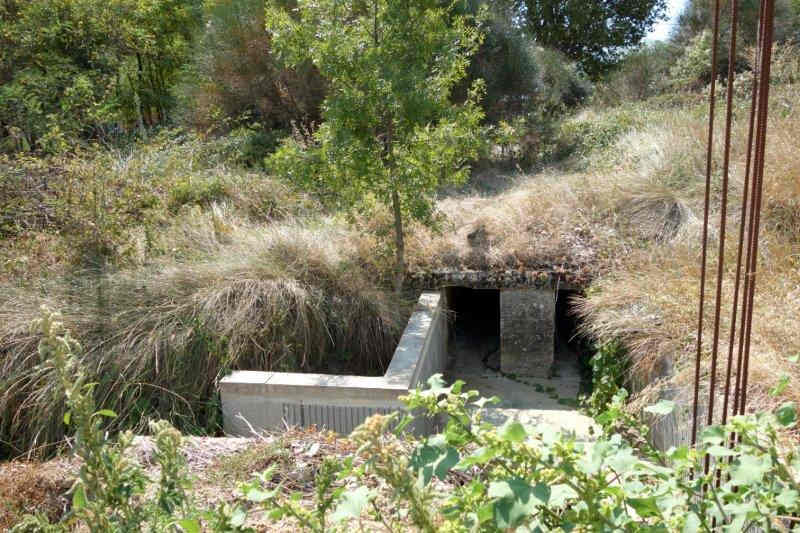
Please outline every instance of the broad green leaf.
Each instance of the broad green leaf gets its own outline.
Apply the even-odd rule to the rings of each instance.
[[[675,408],[675,402],[670,400],[661,400],[655,404],[644,408],[644,411],[650,413],[658,415],[665,415],[669,414],[673,412]]]
[[[182,519],[177,521],[177,525],[186,533],[201,533],[201,526],[199,520],[187,519]]]
[[[721,426],[715,425],[704,428],[701,434],[701,442],[708,444],[714,444],[721,445],[724,441],[726,436],[724,430]]]
[[[478,521],[482,524],[492,520],[494,513],[494,503],[490,502],[480,506],[477,513]]]
[[[457,450],[451,446],[435,446],[428,444],[422,444],[413,453],[409,465],[416,473],[423,486],[427,486],[434,475],[443,480],[447,474],[455,465],[459,463],[460,456]]]
[[[72,499],[72,504],[73,510],[79,510],[83,509],[86,505],[87,501],[84,487],[82,484],[78,484],[75,489]]]
[[[793,426],[797,421],[796,405],[792,402],[786,402],[777,409],[775,414],[778,421],[782,426],[787,427]]]
[[[624,448],[621,448],[605,459],[607,463],[615,472],[622,473],[629,471],[633,466],[639,462],[638,458],[634,455],[633,451],[629,446]]]
[[[64,416],[63,420],[65,425],[69,425],[71,420],[71,411],[70,413],[69,411],[65,413]]]
[[[560,507],[566,504],[568,501],[577,497],[577,493],[570,486],[563,484],[558,484],[551,487],[551,491],[549,503],[549,507]]]
[[[345,493],[342,497],[334,512],[332,513],[331,518],[334,522],[340,522],[349,518],[359,518],[363,509],[373,495],[373,492],[365,486],[361,486],[356,489]]]
[[[498,451],[487,447],[481,447],[476,450],[470,455],[464,458],[457,464],[455,468],[460,469],[466,469],[473,465],[486,463],[497,457]]]
[[[776,498],[776,502],[780,505],[785,507],[788,509],[796,509],[800,495],[798,491],[788,488],[784,488],[781,492]]]
[[[498,435],[502,440],[510,442],[523,442],[527,436],[527,433],[524,427],[518,421],[508,420],[498,431]]]
[[[636,512],[636,513],[642,517],[651,517],[660,515],[660,511],[654,496],[641,498],[627,498],[626,501]]]
[[[737,485],[747,485],[759,482],[770,467],[770,459],[767,457],[758,457],[751,455],[741,455],[738,462],[733,468],[731,478],[732,482]]]
[[[737,455],[734,451],[727,447],[718,445],[714,445],[709,447],[706,451],[708,454],[714,457],[727,457]]]
[[[247,500],[252,502],[259,503],[269,500],[274,498],[278,491],[275,489],[266,491],[257,487],[253,487],[245,491],[245,496]]]
[[[100,416],[110,418],[116,418],[117,414],[113,411],[108,409],[103,409],[94,413],[95,416]]]
[[[514,527],[522,520],[532,515],[538,505],[547,504],[550,496],[550,488],[542,483],[532,488],[525,480],[513,479],[512,480],[491,482],[487,494],[491,498],[497,498],[494,504],[494,520],[497,527],[503,529]]]

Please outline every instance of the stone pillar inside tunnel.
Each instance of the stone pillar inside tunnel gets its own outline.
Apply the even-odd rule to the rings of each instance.
[[[503,373],[524,376],[546,378],[551,376],[554,359],[555,333],[555,299],[553,290],[531,288],[502,290],[500,294],[500,368]]]

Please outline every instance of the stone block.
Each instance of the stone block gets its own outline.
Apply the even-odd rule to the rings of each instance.
[[[550,377],[554,360],[555,312],[555,301],[553,291],[546,289],[519,289],[500,291],[500,367],[503,373],[537,377]]]

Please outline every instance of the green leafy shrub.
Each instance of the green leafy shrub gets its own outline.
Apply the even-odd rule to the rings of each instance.
[[[395,264],[394,287],[400,293],[405,277],[405,228],[412,222],[430,223],[434,218],[436,192],[443,183],[464,183],[481,144],[479,124],[484,115],[478,104],[483,91],[483,82],[475,81],[464,102],[455,105],[451,100],[452,89],[466,76],[466,70],[483,37],[471,20],[455,13],[455,6],[428,0],[417,0],[400,4],[383,0],[368,6],[354,0],[341,3],[300,1],[292,13],[273,7],[267,10],[267,27],[273,38],[273,46],[291,67],[311,62],[330,83],[323,107],[323,124],[301,142],[290,137],[270,159],[270,166],[279,176],[298,177],[312,188],[327,191],[348,207],[367,204],[374,198],[391,210],[393,217]]]
[[[40,150],[53,153],[64,152],[78,140],[89,138],[113,139],[132,130],[143,132],[144,128],[165,122],[174,104],[171,91],[180,67],[188,57],[192,33],[199,24],[198,2],[194,0],[160,0],[107,2],[98,0],[39,0],[28,2],[4,2],[0,14],[0,148],[15,151]]]
[[[195,205],[208,206],[214,202],[217,202],[229,196],[226,185],[219,176],[210,176],[208,177],[189,177],[188,179],[175,183],[170,190],[168,204],[171,210],[176,211],[181,207],[187,205]]]
[[[570,155],[579,158],[586,158],[593,153],[600,153],[609,148],[625,133],[644,123],[644,119],[634,106],[620,106],[603,113],[594,113],[590,110],[564,120],[559,124],[556,134],[555,149],[562,158]]]
[[[623,386],[630,366],[630,362],[623,344],[617,340],[603,343],[596,351],[589,362],[592,372],[592,393],[584,404],[587,409],[592,416],[597,416],[604,412],[612,401],[614,397]]]
[[[301,493],[285,495],[282,485],[271,485],[273,467],[240,486],[244,500],[205,511],[192,504],[192,490],[179,449],[181,435],[165,423],[153,424],[161,477],[154,483],[124,454],[132,438],[128,432],[111,442],[102,430],[102,418],[116,416],[109,410],[96,411],[91,388],[74,353],[81,348],[62,328],[55,315],[47,312],[39,323],[43,336],[39,345],[42,363],[56,367],[69,410],[64,422],[75,426],[75,450],[84,462],[72,493],[72,509],[55,525],[42,516],[26,516],[12,531],[68,531],[81,524],[93,531],[201,531],[255,531],[247,525],[248,511],[266,511],[269,520],[293,519],[302,530],[316,532],[351,529],[349,522],[367,516],[392,531],[415,529],[426,532],[487,531],[711,531],[722,525],[728,531],[745,531],[756,526],[768,531],[787,529],[782,521],[800,510],[800,485],[796,478],[799,451],[785,446],[780,432],[797,426],[797,413],[793,404],[786,404],[773,413],[734,417],[728,425],[704,427],[695,450],[683,446],[642,458],[620,435],[602,436],[593,442],[582,442],[544,426],[529,428],[512,419],[497,427],[483,420],[483,409],[499,399],[479,398],[476,391],[463,392],[461,381],[447,387],[439,375],[431,377],[427,390],[417,389],[402,400],[417,417],[436,417],[446,421],[442,432],[417,440],[405,433],[415,415],[397,413],[370,417],[350,437],[359,447],[353,456],[344,459],[326,458],[316,472],[312,505],[303,502]],[[665,401],[646,409],[656,415],[668,414],[675,405]],[[438,490],[434,481],[450,479],[456,474],[460,480],[447,491]],[[708,457],[712,468],[703,468]]]
[[[624,101],[641,101],[663,93],[669,88],[669,80],[670,70],[674,64],[674,58],[677,53],[676,47],[663,41],[650,44],[643,45],[636,49],[629,52],[615,68],[597,84],[594,96],[594,102],[603,105],[612,106],[617,105]]]
[[[375,415],[354,431],[351,437],[360,447],[356,455],[364,462],[356,469],[349,461],[340,466],[340,475],[358,484],[346,494],[328,490],[312,510],[298,508],[298,498],[285,498],[279,489],[267,490],[257,481],[243,486],[245,497],[256,502],[273,517],[295,516],[303,529],[318,532],[326,513],[333,524],[365,515],[392,530],[449,531],[710,531],[721,524],[731,531],[744,531],[756,525],[766,530],[783,529],[782,518],[800,510],[800,486],[796,478],[797,449],[787,450],[781,445],[780,431],[796,426],[796,409],[789,403],[774,413],[735,417],[728,425],[704,428],[697,449],[679,447],[642,459],[620,435],[599,438],[596,442],[580,442],[546,427],[528,428],[511,419],[498,428],[482,420],[482,408],[494,401],[478,397],[476,391],[464,392],[460,381],[447,388],[439,376],[432,377],[429,389],[412,392],[404,401],[409,409],[419,409],[428,416],[447,416],[443,432],[409,443],[403,433],[411,417]],[[461,481],[446,493],[436,489],[433,479],[445,479],[457,472]],[[367,478],[378,478],[385,489],[381,507],[375,504],[380,495]],[[655,414],[666,414],[672,407],[667,402],[649,408]],[[702,462],[710,456],[713,467],[706,472]],[[736,443],[729,445],[728,437],[734,432],[740,437]],[[332,474],[326,471],[323,478],[330,481]]]

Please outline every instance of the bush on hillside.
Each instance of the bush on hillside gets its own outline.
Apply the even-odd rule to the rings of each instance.
[[[194,206],[209,208],[214,204],[224,204],[241,218],[257,224],[307,212],[312,203],[306,196],[272,178],[235,168],[251,155],[248,139],[252,130],[239,131],[209,140],[179,130],[163,131],[146,143],[134,144],[118,151],[90,147],[72,156],[55,156],[43,158],[17,157],[0,157],[0,168],[6,177],[0,184],[0,234],[13,242],[23,242],[36,233],[51,236],[66,243],[71,251],[60,261],[80,267],[94,266],[123,267],[144,263],[170,251],[163,237],[175,216]]]
[[[458,93],[464,92],[478,79],[483,79],[487,87],[482,103],[488,122],[495,123],[501,120],[507,120],[530,111],[534,105],[535,95],[543,89],[540,77],[540,67],[536,51],[536,43],[500,13],[492,11],[484,28],[485,38],[472,58],[468,70],[468,75]]]
[[[674,57],[677,52],[675,47],[667,43],[655,42],[657,43],[643,45],[627,54],[622,60],[603,80],[597,84],[593,100],[600,105],[614,106],[626,101],[642,101],[662,93],[669,88],[668,81],[670,70],[674,62]]]
[[[81,139],[92,138],[110,139],[165,122],[173,106],[172,88],[180,68],[189,55],[192,33],[199,23],[197,0],[161,0],[152,2],[85,0],[37,0],[28,2],[4,2],[0,8],[0,133],[0,151],[30,151],[63,152]]]
[[[320,106],[325,95],[326,83],[313,66],[304,64],[287,69],[272,52],[271,38],[265,27],[263,0],[214,0],[205,4],[204,18],[206,23],[198,43],[194,59],[187,71],[180,91],[183,95],[183,114],[188,123],[203,131],[224,132],[239,125],[247,125],[267,137],[272,130],[290,132],[293,124],[308,125],[319,122]],[[259,163],[276,144],[275,140],[266,141],[266,137],[252,137],[252,150],[260,146],[263,151],[251,159]],[[291,2],[280,1],[272,3],[284,7]]]

